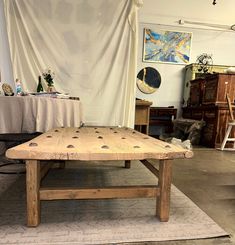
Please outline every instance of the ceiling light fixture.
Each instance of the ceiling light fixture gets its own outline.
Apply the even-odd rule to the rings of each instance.
[[[235,24],[231,25],[216,24],[210,23],[201,22],[191,21],[181,19],[177,22],[181,25],[189,24],[192,25],[198,25],[205,26],[211,28],[218,28],[222,30],[233,31],[235,31]]]
[[[213,3],[211,4],[216,5],[216,0],[213,0]]]
[[[235,31],[235,25],[234,23],[231,27],[231,30]]]

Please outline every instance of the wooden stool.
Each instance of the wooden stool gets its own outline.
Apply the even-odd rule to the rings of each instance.
[[[228,126],[227,130],[225,134],[225,136],[220,149],[223,150],[230,150],[235,151],[235,138],[229,138],[231,131],[233,127],[234,125],[235,127],[235,122],[233,114],[233,112],[230,99],[227,93],[226,97],[229,109],[229,112],[231,120],[232,121],[228,122]],[[228,141],[233,141],[234,143],[233,142],[233,147],[231,148],[225,148],[225,146]]]

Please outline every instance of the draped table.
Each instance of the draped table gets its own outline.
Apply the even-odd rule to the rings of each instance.
[[[12,141],[22,139],[30,139],[32,136],[28,134],[33,134],[36,132],[42,133],[56,127],[80,127],[83,118],[82,113],[81,103],[79,100],[71,99],[62,99],[49,97],[31,96],[0,96],[0,152],[5,152],[5,143],[2,141]]]
[[[28,133],[41,132],[45,132],[53,128],[58,127],[78,127],[81,125],[82,119],[81,103],[79,100],[65,99],[60,99],[49,97],[27,96],[2,96],[0,99],[0,134]]]

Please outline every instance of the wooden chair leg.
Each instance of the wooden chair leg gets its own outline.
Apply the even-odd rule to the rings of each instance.
[[[125,168],[130,168],[131,166],[131,161],[129,160],[125,160]]]
[[[224,139],[221,146],[221,150],[225,150],[224,149],[225,146],[231,131],[232,127],[232,125],[229,125],[226,132]]]

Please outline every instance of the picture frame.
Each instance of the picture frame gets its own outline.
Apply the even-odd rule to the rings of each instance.
[[[192,38],[192,33],[190,32],[162,30],[144,28],[144,34],[143,57],[143,62],[156,62],[174,64],[188,64],[190,61],[190,57]]]

